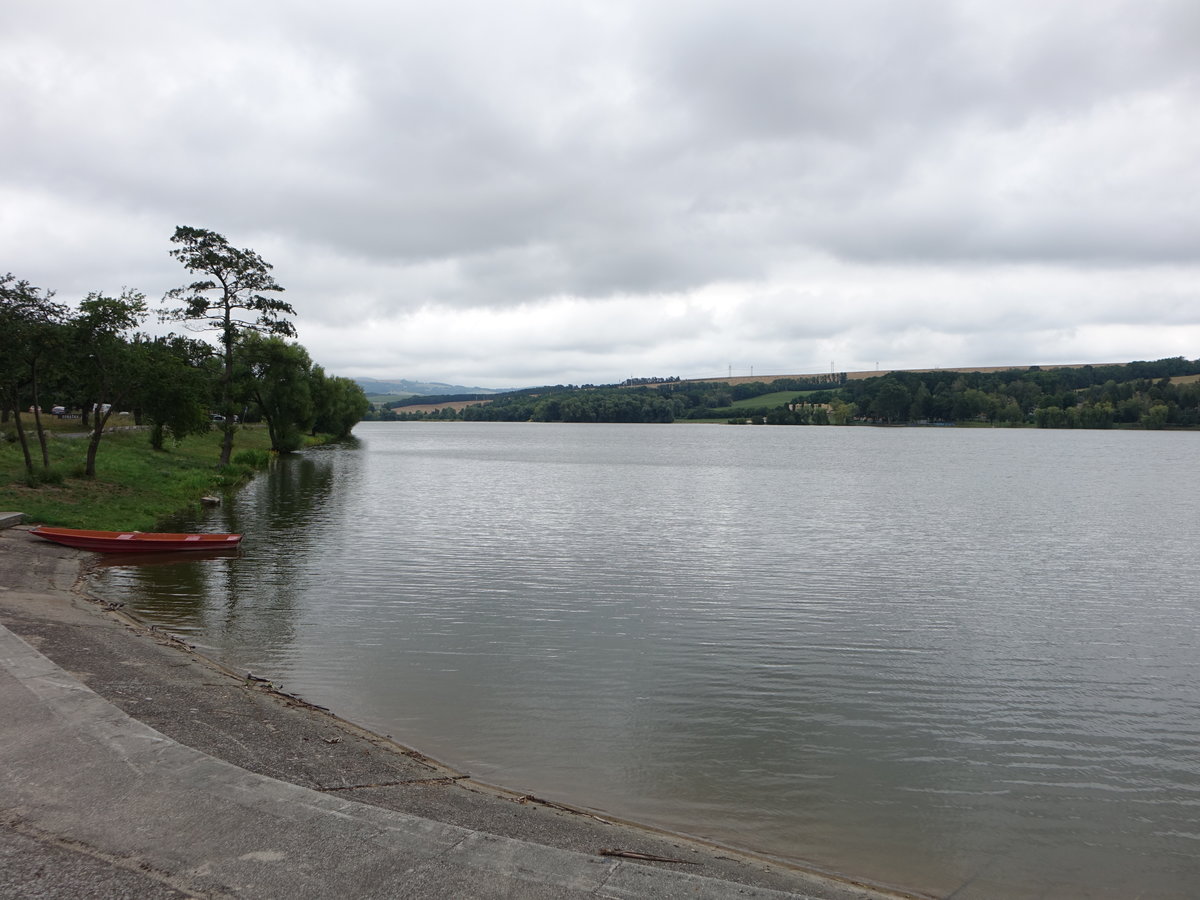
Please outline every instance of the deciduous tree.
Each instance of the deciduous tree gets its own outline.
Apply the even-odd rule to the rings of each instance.
[[[150,444],[157,450],[163,450],[167,432],[174,440],[208,431],[211,426],[209,411],[212,407],[214,381],[212,348],[209,344],[177,335],[152,339],[135,339],[132,348],[137,357],[138,389],[134,402],[150,426]]]
[[[304,347],[277,337],[268,337],[249,331],[242,336],[238,346],[237,387],[249,399],[256,403],[267,423],[273,451],[289,452],[299,449],[302,443],[301,435],[309,428],[314,417],[314,408],[310,382],[311,360]]]
[[[33,475],[34,464],[20,415],[25,398],[30,400],[42,456],[43,468],[49,468],[48,446],[41,420],[39,388],[42,365],[52,350],[62,342],[67,310],[64,305],[52,302],[53,292],[39,289],[8,273],[0,277],[0,390],[4,396],[0,405],[10,409],[28,472]]]
[[[209,276],[166,293],[164,303],[183,302],[163,313],[165,319],[192,323],[193,328],[218,332],[223,358],[220,396],[224,427],[220,464],[228,464],[231,457],[235,427],[234,390],[234,372],[235,354],[239,336],[248,332],[269,336],[291,337],[296,329],[286,317],[295,315],[294,307],[274,295],[284,290],[271,275],[272,266],[253,250],[233,248],[222,235],[205,229],[179,226],[171,239],[178,247],[170,252],[190,273]]]
[[[315,413],[312,433],[322,432],[340,438],[348,436],[355,424],[361,420],[370,408],[370,403],[361,387],[351,379],[326,375],[322,367],[314,365],[311,373],[312,391]]]
[[[95,400],[96,408],[86,454],[85,477],[95,477],[96,458],[106,424],[113,410],[133,399],[137,383],[135,354],[125,336],[143,321],[147,313],[144,295],[136,291],[125,290],[118,299],[93,293],[80,303],[78,315],[72,321],[78,348],[77,359],[86,395]]]

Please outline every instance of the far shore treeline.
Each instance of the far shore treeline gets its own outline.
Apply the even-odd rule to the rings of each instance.
[[[800,378],[781,378],[732,384],[720,381],[682,381],[676,377],[632,379],[620,385],[555,386],[529,389],[481,398],[475,395],[425,396],[390,402],[368,413],[367,418],[389,421],[429,420],[654,423],[694,420],[775,425],[942,425],[953,424],[1053,428],[1200,428],[1200,361],[1177,357],[1129,364],[974,371],[947,370],[892,372],[875,377],[848,379],[844,373]]]
[[[50,424],[69,416],[89,438],[80,477],[94,478],[100,444],[113,416],[126,411],[134,424],[147,426],[147,439],[156,450],[217,427],[222,432],[218,463],[228,465],[239,424],[264,422],[274,451],[287,452],[301,448],[307,435],[346,436],[370,407],[362,390],[352,379],[329,376],[293,338],[293,307],[276,296],[283,291],[271,275],[271,267],[254,250],[233,248],[220,234],[183,225],[174,231],[171,254],[197,279],[164,295],[159,320],[182,323],[186,330],[215,332],[215,344],[176,334],[155,338],[139,330],[151,315],[143,293],[125,288],[116,298],[96,291],[72,306],[54,301],[54,292],[34,286],[10,273],[0,275],[0,429],[5,439],[19,444],[29,478],[52,474],[47,435]]]

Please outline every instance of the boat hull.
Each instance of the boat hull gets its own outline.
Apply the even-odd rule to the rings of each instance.
[[[242,538],[242,534],[226,534],[204,533],[191,534],[99,531],[38,526],[29,531],[32,535],[70,547],[101,553],[140,553],[214,551],[236,548]]]

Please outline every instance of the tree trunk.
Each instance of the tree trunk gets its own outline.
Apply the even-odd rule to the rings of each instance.
[[[42,456],[43,468],[48,470],[50,466],[47,438],[42,424],[38,388],[38,383],[35,364],[33,370],[32,393],[33,402],[32,411]]]
[[[219,463],[223,467],[229,464],[232,453],[234,426],[233,419],[233,345],[235,336],[231,323],[231,312],[227,302],[225,310],[225,326],[223,334],[224,344],[224,370],[222,382],[222,414],[225,418],[222,448]]]
[[[110,406],[109,411],[102,414],[98,405],[95,416],[95,423],[88,444],[85,468],[85,477],[92,478],[96,476],[95,463],[105,424],[111,414],[112,407]]]
[[[19,398],[14,395],[13,414],[13,423],[22,449],[27,472],[32,475],[34,471],[33,462],[27,438],[24,431],[23,424],[20,417]]]
[[[220,462],[222,466],[228,465],[232,454],[234,427],[231,415],[227,415],[224,425],[224,432]]]

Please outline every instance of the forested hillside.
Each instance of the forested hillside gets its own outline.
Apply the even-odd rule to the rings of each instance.
[[[978,424],[1067,428],[1164,427],[1200,427],[1200,361],[1178,357],[1149,362],[1064,368],[1026,368],[978,372],[946,370],[889,373],[876,377],[853,380],[831,375],[802,379],[775,379],[736,384],[682,381],[672,378],[637,379],[624,385],[542,387],[504,394],[486,402],[459,408],[405,412],[403,401],[375,414],[376,418],[401,421],[426,420],[667,423],[685,419],[780,425],[912,424]],[[420,398],[425,405],[464,400],[468,397]]]

